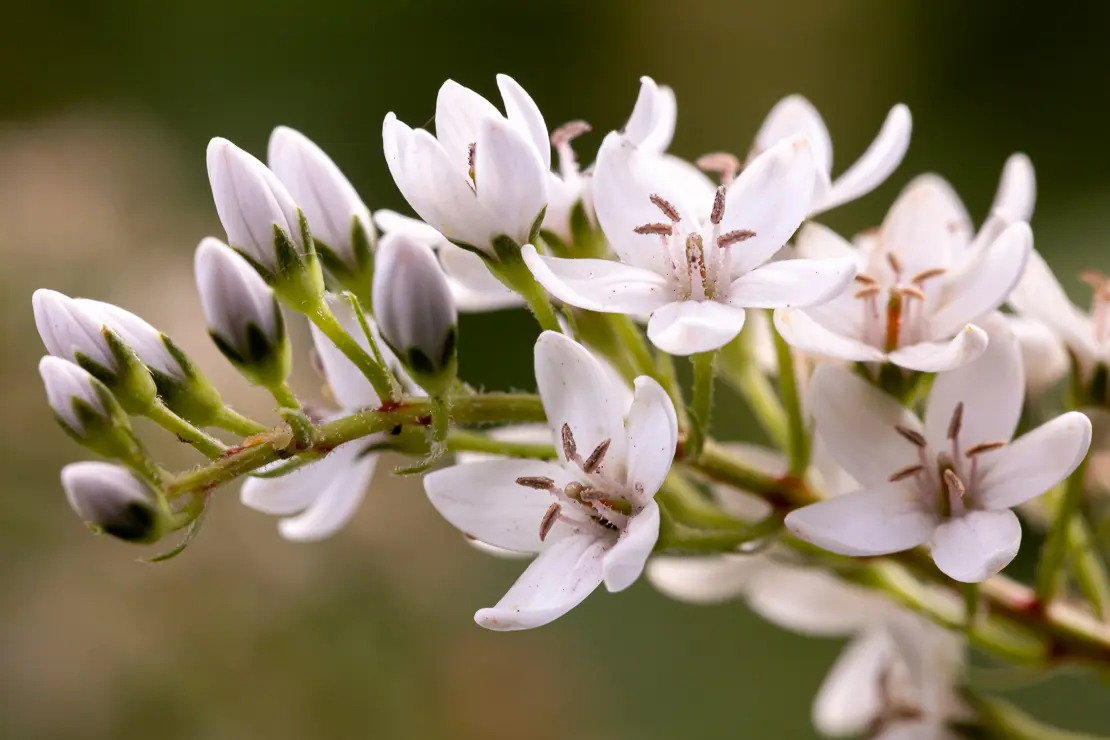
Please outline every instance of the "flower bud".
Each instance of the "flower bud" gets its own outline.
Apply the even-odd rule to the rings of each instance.
[[[106,386],[85,370],[66,360],[51,355],[41,358],[39,370],[50,405],[58,422],[68,434],[80,443],[108,457],[129,457],[137,448],[126,414]]]
[[[79,462],[65,466],[61,473],[62,484],[71,507],[91,528],[129,542],[148,543],[158,540],[168,529],[168,517],[155,492],[144,482],[122,465],[101,462]]]
[[[225,244],[214,238],[205,238],[198,247],[195,256],[195,271],[197,286],[210,335],[222,353],[254,383],[269,387],[282,384],[288,376],[291,364],[291,349],[286,337],[283,317],[272,291],[248,263]]]
[[[419,385],[431,395],[440,395],[454,379],[457,368],[457,310],[448,284],[431,249],[402,232],[384,236],[379,245],[373,284],[373,306],[381,334]]]
[[[156,384],[150,373],[129,343],[115,331],[107,328],[103,319],[87,302],[76,300],[55,291],[40,289],[33,294],[32,301],[36,326],[47,351],[52,355],[75,363],[105,384],[116,396],[128,411],[140,414],[153,403],[157,392]]]
[[[347,178],[322,149],[301,133],[288,127],[278,127],[272,132],[268,149],[268,165],[302,210],[307,221],[315,249],[328,272],[344,287],[367,299],[373,268],[372,248],[375,235],[370,213]]]
[[[279,293],[294,305],[318,301],[323,294],[323,284],[319,266],[303,215],[286,188],[271,171],[257,159],[225,139],[213,138],[207,148],[207,166],[215,205],[231,246],[240,252]]]

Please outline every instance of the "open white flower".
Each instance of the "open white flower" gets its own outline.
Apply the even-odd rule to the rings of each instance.
[[[1091,422],[1079,412],[1067,412],[1011,442],[1025,397],[1019,346],[1003,318],[995,313],[982,321],[991,339],[980,359],[937,377],[928,397],[924,423],[887,394],[844,368],[821,365],[812,377],[807,401],[819,436],[833,456],[864,489],[798,509],[786,516],[786,526],[798,537],[838,554],[861,556],[889,554],[927,544],[939,569],[959,582],[979,582],[998,572],[1015,557],[1021,541],[1021,525],[1010,508],[1035,498],[1071,474],[1086,454],[1091,441]]]
[[[562,335],[545,331],[535,346],[535,368],[537,383],[559,455],[558,461],[510,459],[482,461],[453,466],[427,475],[424,486],[433,505],[452,525],[471,537],[505,550],[540,553],[496,606],[478,611],[474,619],[482,626],[496,630],[527,629],[549,623],[582,602],[602,581],[613,593],[627,588],[639,577],[658,537],[660,515],[654,497],[670,468],[679,436],[673,403],[659,384],[648,377],[637,378],[631,407],[625,407],[611,394],[604,367],[584,348]]]
[[[900,103],[891,109],[879,133],[861,157],[834,181],[831,176],[833,163],[833,150],[831,138],[823,119],[811,103],[801,95],[791,95],[778,102],[768,114],[755,138],[753,153],[765,151],[784,138],[800,134],[805,135],[811,143],[816,169],[817,180],[808,216],[813,216],[859,198],[873,190],[886,180],[901,162],[909,145],[912,121],[908,108]]]
[[[526,244],[547,204],[551,156],[546,124],[534,101],[510,76],[498,75],[497,80],[508,115],[503,115],[483,97],[449,79],[439,90],[435,119],[436,135],[405,125],[389,112],[383,124],[383,141],[387,163],[399,189],[418,216],[451,240],[493,253],[493,241],[506,235],[518,244]]]
[[[811,223],[801,230],[795,244],[800,254],[809,257],[838,257],[856,260],[858,290],[846,292],[823,305],[805,309],[792,308],[776,310],[774,319],[777,330],[794,347],[816,355],[860,362],[888,362],[914,371],[939,372],[956,368],[976,358],[986,347],[987,336],[974,322],[1003,303],[1017,283],[1032,250],[1032,232],[1024,221],[1010,224],[989,243],[970,249],[972,234],[966,211],[949,185],[936,175],[916,177],[893,205],[877,233],[854,246],[823,226]]]
[[[530,245],[523,250],[523,257],[538,281],[556,297],[569,304],[589,310],[649,317],[648,336],[657,347],[671,354],[685,355],[717,349],[733,339],[744,325],[746,307],[808,306],[826,302],[844,290],[856,270],[851,259],[768,261],[792,235],[803,219],[815,179],[812,156],[804,137],[782,141],[760,156],[728,187],[716,190],[707,219],[699,219],[695,205],[687,200],[691,190],[668,176],[655,157],[641,153],[627,138],[631,123],[624,134],[610,133],[601,149],[594,178],[594,196],[599,222],[621,262],[592,259],[564,259],[541,256]]]

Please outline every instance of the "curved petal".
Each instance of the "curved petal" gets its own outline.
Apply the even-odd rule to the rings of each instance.
[[[878,135],[860,158],[833,182],[823,198],[815,202],[810,215],[826,211],[843,204],[857,199],[872,191],[888,178],[902,161],[909,146],[912,127],[912,120],[909,109],[905,105],[899,104],[891,109]]]
[[[498,558],[508,560],[526,560],[534,557],[534,553],[511,550],[501,548],[469,537],[463,536],[464,541],[474,549],[485,554]]]
[[[549,169],[544,167],[539,155],[529,141],[517,129],[502,119],[486,120],[479,129],[474,164],[474,183],[478,201],[487,212],[495,215],[493,237],[505,234],[511,237],[519,244],[525,244],[530,240],[532,228],[547,202],[547,187],[549,180]]]
[[[448,79],[441,87],[437,96],[435,119],[436,137],[451,162],[457,163],[460,170],[467,161],[470,144],[477,142],[481,125],[484,121],[504,119],[500,112],[486,99],[472,90]]]
[[[856,274],[856,261],[851,258],[833,259],[793,259],[767,263],[745,274],[733,281],[729,288],[728,301],[732,306],[755,308],[775,308],[806,307],[825,303],[844,292]]]
[[[639,578],[658,539],[660,520],[660,513],[658,505],[654,500],[649,500],[642,511],[633,516],[615,544],[605,554],[602,559],[603,577],[607,589],[614,593],[627,589]]]
[[[721,555],[717,556],[695,557],[660,556],[651,559],[647,566],[646,577],[663,594],[673,599],[691,604],[706,605],[722,603],[740,597],[754,576],[767,566],[769,561],[763,557],[751,555]]]
[[[760,153],[769,149],[780,141],[801,134],[808,139],[812,148],[815,167],[821,172],[831,173],[833,161],[832,143],[825,123],[815,107],[803,96],[795,94],[781,99],[769,112],[755,137],[753,146],[756,152]]]
[[[1035,171],[1029,157],[1023,153],[1015,153],[1008,158],[1005,164],[991,209],[991,214],[997,214],[1010,221],[1029,221],[1032,217],[1036,200],[1036,182]]]
[[[567,459],[560,434],[564,425],[569,426],[580,457],[585,458],[601,443],[608,441],[609,447],[605,460],[610,474],[619,479],[625,470],[614,471],[610,466],[617,462],[623,467],[627,458],[624,419],[627,408],[620,407],[618,398],[611,392],[608,373],[596,358],[581,345],[558,333],[546,331],[540,335],[534,350],[536,382],[553,435],[556,449],[562,459]]]
[[[916,371],[939,373],[949,371],[973,361],[983,354],[987,346],[988,340],[987,334],[978,326],[968,324],[948,342],[924,342],[900,348],[889,354],[888,358],[890,362],[901,367]]]
[[[1091,442],[1092,426],[1088,417],[1073,410],[1037,427],[1003,448],[984,454],[980,461],[980,479],[975,491],[976,505],[989,509],[1001,509],[1013,507],[1037,497],[1070,475],[1079,465],[1087,454]]]
[[[911,549],[929,541],[937,524],[936,515],[925,507],[914,487],[901,483],[886,483],[879,487],[847,494],[806,506],[787,515],[785,525],[796,536],[828,551],[843,555],[858,556],[882,555]]]
[[[951,267],[956,257],[970,241],[972,228],[970,219],[962,203],[949,183],[937,175],[920,175],[908,184],[888,212],[880,228],[881,255],[894,254],[902,264],[905,279],[928,269]]]
[[[665,154],[656,158],[656,165],[661,171],[661,177],[672,183],[676,191],[683,193],[683,199],[694,208],[694,216],[699,224],[709,218],[711,214],[716,192],[718,186],[701,170],[692,163],[675,155]]]
[[[483,312],[525,306],[524,299],[518,294],[510,290],[488,271],[485,263],[478,255],[449,243],[444,243],[438,250],[439,262],[446,276],[458,309],[462,312]]]
[[[658,382],[647,376],[636,377],[634,399],[628,414],[627,429],[627,483],[648,498],[652,498],[661,486],[672,465],[678,440],[678,427],[676,413],[672,400]]]
[[[683,356],[719,349],[737,336],[743,327],[745,316],[745,310],[714,301],[678,301],[667,304],[653,313],[648,324],[647,333],[649,338],[656,347],[669,354]]]
[[[881,628],[864,633],[852,640],[840,655],[819,689],[812,708],[812,723],[823,736],[837,737],[859,734],[878,718],[884,706],[883,676],[893,658],[894,647],[888,636]]]
[[[892,397],[845,368],[828,365],[818,366],[811,379],[805,397],[806,405],[814,420],[816,434],[827,447],[830,453],[850,475],[866,487],[885,486],[891,474],[918,461],[918,448],[897,433],[895,427],[900,426],[916,431],[922,427],[916,416]]]
[[[947,449],[950,445],[948,434],[950,423],[958,405],[963,404],[959,438],[961,447],[965,450],[981,443],[1010,441],[1021,415],[1025,391],[1020,348],[1004,317],[996,313],[983,318],[981,325],[990,340],[979,359],[937,376],[929,393],[925,416],[925,436],[934,450]]]
[[[380,209],[373,213],[374,223],[383,234],[398,232],[403,233],[411,238],[421,242],[433,249],[437,249],[449,242],[442,234],[433,227],[418,219],[410,217],[388,209]]]
[[[659,88],[652,78],[643,75],[640,79],[640,88],[630,117],[619,133],[632,146],[638,147],[651,136],[658,118],[657,110],[660,100]]]
[[[498,74],[496,80],[504,102],[508,121],[530,140],[540,157],[545,170],[551,170],[551,149],[547,126],[540,110],[530,95],[512,78],[504,74]]]
[[[1021,278],[1033,247],[1033,235],[1027,223],[1019,222],[1011,225],[996,239],[973,257],[973,262],[960,272],[954,280],[944,286],[942,301],[929,321],[931,335],[935,337],[949,337],[964,325],[998,308],[1008,297]]]
[[[607,543],[587,535],[575,535],[560,540],[536,558],[495,606],[479,610],[475,615],[475,620],[480,626],[497,631],[510,631],[534,628],[547,624],[570,611],[592,593],[602,581],[602,559]]]
[[[723,216],[719,225],[720,233],[741,230],[753,231],[754,235],[732,250],[733,274],[743,274],[768,261],[790,238],[799,227],[808,209],[816,180],[814,158],[811,146],[805,138],[795,137],[781,141],[756,158],[742,171],[727,191]]]
[[[494,220],[475,196],[466,173],[465,159],[457,166],[450,160],[439,142],[426,131],[414,130],[403,158],[406,187],[419,197],[415,199],[409,198],[410,204],[420,217],[448,238],[479,246],[485,246],[494,232]]]
[[[795,249],[799,257],[813,259],[852,258],[862,267],[861,252],[852,243],[824,225],[808,220],[798,231],[794,240]]]
[[[299,515],[279,521],[279,532],[285,538],[292,541],[309,542],[322,540],[335,533],[350,521],[364,498],[377,463],[378,456],[372,454],[360,455],[359,446],[355,444],[350,464],[342,468],[315,500]]]
[[[794,348],[817,356],[861,362],[883,362],[887,356],[880,350],[860,341],[853,336],[837,333],[827,328],[813,318],[808,311],[793,309],[779,309],[774,312],[774,326],[783,339]]]
[[[240,500],[247,507],[267,514],[285,516],[304,510],[317,498],[320,493],[343,468],[351,463],[353,448],[346,450],[340,448],[321,460],[301,467],[286,475],[275,478],[265,478],[247,477],[240,490]]]
[[[551,294],[565,303],[588,310],[603,312],[646,315],[659,308],[672,299],[673,292],[663,277],[652,271],[614,261],[589,258],[558,258],[539,255],[532,245],[525,245],[521,255],[538,282]]]
[[[751,609],[768,621],[791,631],[810,636],[838,636],[851,634],[877,622],[891,610],[887,602],[864,589],[849,583],[828,572],[812,568],[803,568],[773,564],[755,576],[747,589],[747,600]]]
[[[428,474],[424,479],[425,492],[435,509],[451,524],[470,537],[504,549],[526,552],[539,552],[573,531],[572,527],[564,522],[557,522],[542,542],[539,537],[541,521],[555,499],[551,493],[517,484],[516,479],[523,477],[549,477],[560,489],[574,479],[561,465],[553,462],[517,459],[492,459],[451,466]]]
[[[677,103],[675,94],[672,88],[666,85],[657,87],[652,113],[651,127],[647,136],[638,144],[642,150],[661,154],[667,150],[671,143],[675,131],[677,119]]]
[[[407,184],[407,177],[404,165],[404,158],[414,131],[408,125],[398,120],[394,112],[390,112],[384,117],[382,132],[384,154],[388,168],[398,188],[406,199],[412,204],[414,195]]]
[[[1032,396],[1039,396],[1053,387],[1067,375],[1071,368],[1071,361],[1061,338],[1046,325],[1039,320],[1019,315],[1009,314],[1006,318],[1012,332],[1017,339],[1021,350],[1022,362],[1026,378],[1026,394]]]
[[[965,583],[979,583],[996,574],[1012,561],[1019,549],[1021,538],[1021,525],[1016,515],[1009,508],[997,511],[973,511],[940,524],[933,535],[930,547],[932,558],[940,570],[954,580]]]
[[[1021,314],[1040,320],[1059,334],[1066,344],[1076,353],[1089,361],[1100,356],[1100,347],[1095,335],[1093,323],[1090,316],[1073,304],[1048,265],[1040,254],[1034,250],[1030,255],[1022,277],[1009,296],[1009,304]]]

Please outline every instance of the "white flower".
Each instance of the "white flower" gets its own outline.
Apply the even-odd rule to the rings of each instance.
[[[383,127],[385,157],[396,184],[417,214],[449,239],[493,253],[493,241],[506,236],[518,244],[527,243],[547,202],[550,162],[550,147],[546,125],[536,104],[516,82],[504,74],[496,78],[506,107],[507,117],[480,95],[450,80],[441,87],[437,101],[434,136],[421,129],[414,130],[398,120],[392,112],[386,116]]]
[[[86,431],[82,416],[92,414],[101,417],[105,423],[110,423],[113,411],[106,407],[105,401],[111,398],[108,390],[93,376],[77,365],[59,357],[47,356],[40,359],[39,370],[49,403],[59,422],[65,425],[74,436],[82,438]]]
[[[1030,397],[1038,398],[1069,374],[1071,362],[1066,346],[1058,335],[1046,324],[1036,319],[1021,315],[1007,315],[1007,319],[1021,349],[1023,367],[1025,371],[1026,391]]]
[[[275,229],[281,231],[297,253],[302,254],[307,250],[301,230],[299,209],[286,188],[270,170],[256,158],[225,139],[216,137],[210,141],[207,151],[207,164],[210,183],[217,212],[227,234],[230,245],[273,273],[279,273],[282,268],[279,258]]]
[[[816,355],[861,362],[888,362],[911,370],[938,372],[953,369],[976,358],[986,346],[986,334],[973,322],[1000,306],[1017,282],[1032,249],[1032,232],[1024,222],[1009,224],[993,241],[970,250],[971,226],[965,210],[950,186],[939,177],[926,175],[915,179],[895,202],[877,233],[854,246],[823,226],[811,223],[801,230],[795,244],[800,255],[854,259],[858,267],[857,290],[846,292],[828,303],[808,309],[781,309],[775,312],[775,326],[786,341],[797,348]]]
[[[98,321],[102,325],[118,335],[136,354],[139,358],[156,376],[160,375],[173,380],[185,382],[190,378],[187,371],[168,349],[166,336],[142,318],[116,305],[90,299],[73,299],[75,303]]]
[[[939,569],[957,581],[979,582],[998,572],[1014,558],[1020,545],[1021,526],[1011,508],[1038,496],[1072,473],[1086,454],[1091,441],[1091,422],[1080,412],[1067,412],[1011,442],[1023,407],[1024,385],[1019,348],[1003,317],[995,314],[981,321],[991,339],[981,358],[956,370],[938,375],[929,394],[924,423],[890,396],[844,368],[827,365],[817,368],[809,386],[808,402],[817,433],[837,461],[864,489],[804,507],[786,516],[786,526],[799,537],[834,553],[857,556],[890,554],[927,544]]]
[[[301,133],[291,128],[282,126],[274,129],[269,141],[267,160],[272,171],[287,189],[293,200],[303,211],[317,247],[322,245],[328,248],[353,272],[362,269],[360,261],[364,256],[356,254],[356,240],[365,237],[367,249],[374,241],[374,229],[369,211],[351,184],[338,167],[321,148]],[[360,237],[355,234],[360,229],[364,232]]]
[[[654,496],[669,471],[677,442],[677,422],[672,402],[659,384],[646,376],[636,379],[633,403],[625,408],[610,392],[603,367],[587,350],[560,334],[544,332],[535,348],[537,383],[559,455],[555,462],[516,459],[490,460],[454,466],[427,475],[424,486],[433,505],[452,525],[480,541],[508,550],[540,554],[495,607],[480,610],[474,618],[482,626],[497,630],[527,629],[549,623],[582,602],[602,581],[613,593],[627,588],[638,578],[658,538],[659,512]]]
[[[783,99],[772,108],[755,138],[753,149],[755,153],[765,151],[784,138],[799,134],[805,135],[810,142],[816,167],[817,180],[809,212],[810,217],[864,196],[885,181],[901,162],[909,145],[912,123],[909,109],[900,104],[891,109],[879,133],[862,156],[833,182],[831,175],[833,162],[833,149],[830,135],[819,113],[807,99],[799,95],[792,95]]]
[[[149,486],[123,466],[102,462],[79,462],[66,465],[61,472],[61,481],[71,507],[85,522],[99,530],[123,540],[137,542],[151,542],[158,539],[165,530],[164,517]]]
[[[653,344],[669,354],[685,355],[717,349],[735,337],[743,326],[746,307],[809,306],[827,301],[845,289],[856,269],[852,259],[798,260],[766,263],[794,233],[804,216],[815,179],[811,152],[803,137],[783,141],[755,159],[729,187],[718,189],[703,221],[686,197],[692,190],[669,178],[655,157],[641,153],[625,139],[626,135],[611,133],[601,148],[594,178],[594,197],[599,221],[620,262],[592,259],[561,259],[539,255],[533,247],[524,248],[523,257],[537,279],[549,292],[566,303],[589,310],[650,317],[647,332]]]
[[[86,304],[55,291],[44,289],[37,289],[32,296],[33,312],[37,329],[45,347],[51,355],[78,363],[82,357],[108,371],[119,371],[119,364],[102,332],[103,322]]]

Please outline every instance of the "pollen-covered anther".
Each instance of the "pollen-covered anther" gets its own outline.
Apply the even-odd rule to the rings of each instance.
[[[473,142],[468,145],[468,174],[473,186],[476,186],[476,143]]]
[[[923,471],[924,467],[920,464],[913,464],[898,470],[891,475],[888,480],[891,482],[897,482],[915,476]]]
[[[568,423],[564,423],[561,429],[561,441],[565,458],[567,461],[576,463],[580,465],[582,461],[577,452],[577,446],[571,429]]]
[[[702,238],[700,234],[694,233],[688,236],[686,242],[686,254],[688,263],[692,271],[696,270],[700,276],[704,285],[707,275]]]
[[[649,197],[650,202],[654,205],[673,223],[677,223],[681,221],[681,216],[677,209],[668,200],[657,194],[651,194]]]
[[[671,236],[674,231],[672,224],[658,223],[649,223],[634,228],[633,230],[636,234],[647,235]]]
[[[597,446],[581,466],[584,473],[591,474],[597,471],[603,462],[611,443],[611,439],[606,439]]]
[[[718,247],[725,248],[744,241],[756,236],[756,232],[749,230],[743,229],[730,231],[723,234],[718,237],[717,242]]]
[[[965,456],[969,458],[975,457],[981,454],[999,449],[1005,446],[1007,443],[1003,441],[991,441],[977,444],[971,447],[965,452]]]
[[[575,120],[564,124],[553,131],[550,137],[552,147],[559,148],[568,144],[575,139],[584,134],[589,132],[593,129],[590,124],[583,120]]]
[[[733,181],[742,168],[741,162],[735,155],[725,152],[713,152],[698,157],[694,164],[702,171],[718,175],[722,185],[727,186]]]
[[[902,437],[917,447],[924,448],[928,445],[924,436],[919,432],[902,425],[895,425],[895,431]]]
[[[942,267],[934,267],[922,271],[913,276],[910,282],[913,285],[920,286],[930,279],[942,276],[947,273],[947,269]]]
[[[539,540],[544,541],[556,522],[557,522],[561,513],[561,505],[558,503],[553,503],[545,512],[541,520],[539,531]]]
[[[964,405],[962,401],[955,406],[948,426],[947,435],[947,440],[956,440],[962,428],[962,420],[964,409]]]
[[[943,479],[946,487],[949,493],[957,497],[962,499],[966,492],[966,487],[964,483],[954,470],[950,469],[945,469],[943,475]]]
[[[853,297],[857,299],[864,298],[870,298],[876,296],[881,292],[881,288],[877,285],[867,285],[856,292]]]
[[[885,256],[890,267],[896,276],[901,274],[904,267],[900,258],[895,253],[889,252]]]
[[[909,297],[924,301],[926,297],[923,291],[916,287],[910,286],[897,286],[890,292],[896,293],[904,297]]]
[[[556,487],[553,479],[547,477],[537,476],[524,476],[516,479],[516,484],[526,487],[541,490],[553,491]]]
[[[865,273],[857,273],[852,280],[866,286],[873,286],[878,284],[878,280],[872,276]]]
[[[725,198],[726,190],[724,186],[719,186],[715,193],[713,206],[711,211],[710,220],[712,224],[716,225],[720,223],[723,218],[725,210]]]

